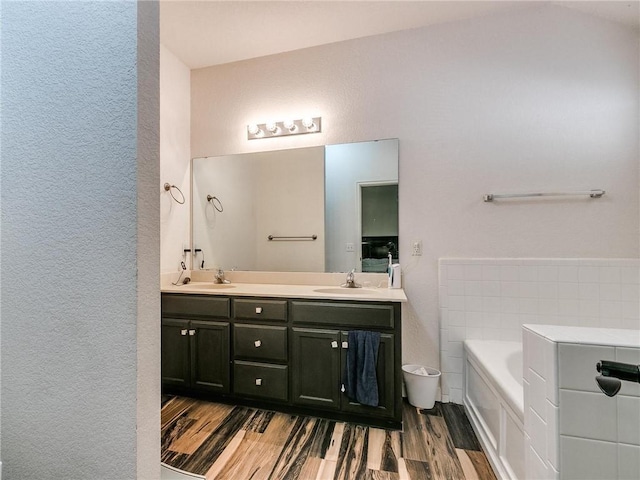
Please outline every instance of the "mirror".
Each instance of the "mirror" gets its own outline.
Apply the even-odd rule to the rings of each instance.
[[[192,159],[192,228],[193,248],[202,250],[195,255],[193,268],[260,271],[315,272],[345,272],[354,268],[358,271],[385,272],[389,254],[398,262],[398,139],[199,158]]]

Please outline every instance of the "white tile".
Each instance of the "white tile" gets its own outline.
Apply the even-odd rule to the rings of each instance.
[[[465,311],[469,312],[470,311],[482,312],[482,297],[478,296],[465,296]]]
[[[583,345],[558,343],[559,383],[560,388],[586,391],[593,392],[600,392],[595,380],[597,374],[596,365],[600,360],[612,360],[616,357],[614,347],[606,347],[590,345]]]
[[[546,387],[546,399],[558,407],[558,372],[557,347],[557,343],[545,339],[544,355],[545,361],[545,373],[544,375]]]
[[[623,480],[636,480],[640,478],[640,447],[628,445],[619,445],[618,450],[618,479]]]
[[[482,282],[477,280],[466,280],[464,283],[464,294],[468,296],[482,296]]]
[[[449,385],[451,389],[455,388],[462,389],[462,374],[452,373],[448,375],[449,381]]]
[[[529,394],[530,406],[542,419],[544,422],[546,419],[546,387],[544,379],[541,377],[534,371],[530,369],[528,376],[529,382]]]
[[[465,307],[465,298],[467,297],[461,296],[450,296],[452,295],[448,296],[448,306],[449,310],[457,310],[464,311]]]
[[[465,280],[482,280],[482,265],[465,265]]]
[[[506,329],[516,329],[521,327],[522,323],[520,315],[513,313],[500,313],[499,318],[500,316],[500,327]]]
[[[538,267],[534,266],[528,266],[521,265],[519,268],[519,281],[526,282],[538,282]]]
[[[501,328],[501,323],[500,314],[493,312],[482,312],[482,323],[485,328],[497,329]]]
[[[559,408],[553,405],[547,400],[546,407],[546,435],[547,445],[546,457],[547,461],[557,470],[559,469],[559,428],[558,430],[559,422]]]
[[[541,282],[558,282],[558,266],[544,265],[546,266],[538,266],[538,280]]]
[[[481,330],[483,331],[482,338],[485,340],[500,340],[501,334],[502,334],[502,330],[497,328],[489,328],[485,327]]]
[[[482,310],[484,312],[489,312],[497,314],[500,312],[500,297],[483,297],[483,301]]]
[[[564,316],[580,316],[580,301],[576,299],[558,299],[558,311],[559,315]]]
[[[640,397],[636,397],[617,395],[617,399],[618,413],[617,417],[618,421],[618,442],[640,446]]]
[[[463,362],[462,358],[449,357],[445,357],[444,361],[442,366],[443,372],[454,373],[462,374],[463,368]]]
[[[537,454],[535,450],[532,446],[526,447],[525,445],[526,450],[525,455],[526,478],[530,479],[543,480],[547,480],[549,473],[546,464]]]
[[[580,300],[580,315],[583,317],[600,317],[600,303],[597,301],[584,300]]]
[[[480,340],[485,339],[484,336],[483,329],[481,328],[477,328],[467,327],[466,332],[466,338],[472,340]]]
[[[640,283],[640,267],[620,267],[620,279],[621,283],[626,284],[636,284],[636,285]]]
[[[600,278],[599,272],[599,268],[594,266],[580,266],[578,270],[578,274],[579,282],[590,283],[598,283]]]
[[[450,280],[447,284],[448,295],[464,295],[465,293],[465,282],[462,280]]]
[[[439,306],[442,307],[448,307],[448,290],[446,286],[440,286],[439,289]]]
[[[615,398],[611,398],[601,393],[595,393],[560,389],[560,426],[559,430],[561,435],[565,435],[613,442],[617,441],[617,403]]]
[[[553,299],[558,298],[559,292],[559,284],[556,282],[540,282],[538,285],[538,293],[540,298],[549,298]]]
[[[640,349],[632,348],[616,347],[615,352],[615,360],[619,362],[632,364],[636,365],[640,365]],[[640,384],[634,384],[630,382],[623,382],[619,395],[629,395],[639,397],[640,395]]]
[[[640,318],[640,303],[636,301],[632,301],[630,302],[622,302],[621,307],[622,312],[621,313],[622,318],[627,319],[636,319]]]
[[[465,326],[465,312],[456,310],[448,310],[448,325],[457,326]]]
[[[448,279],[447,272],[447,266],[439,262],[438,275],[439,285],[444,285],[446,284]]]
[[[521,333],[520,329],[500,329],[500,334],[498,340],[502,341],[513,342],[517,342],[521,341]]]
[[[449,398],[450,402],[455,403],[460,405],[463,404],[463,396],[462,389],[452,388],[451,387]]]
[[[514,297],[500,297],[500,311],[503,313],[508,313],[515,314],[519,313],[519,299]]]
[[[496,265],[482,265],[482,280],[497,281],[501,280],[500,270],[500,266]]]
[[[558,298],[563,299],[576,299],[580,298],[580,287],[579,283],[560,283],[558,291]]]
[[[600,283],[610,284],[615,283],[621,283],[621,272],[620,267],[615,266],[600,266],[599,279]]]
[[[519,313],[523,314],[534,315],[538,314],[538,298],[519,298]]]
[[[636,318],[632,319],[622,319],[620,328],[627,329],[639,330],[640,328],[640,324],[639,319]]]
[[[462,327],[450,326],[448,329],[448,338],[449,342],[460,342],[464,341],[467,337],[466,332],[466,327]]]
[[[465,265],[447,265],[447,276],[448,280],[465,280]]]
[[[601,284],[583,283],[579,283],[579,298],[582,300],[590,300],[595,301],[599,300],[600,296],[600,290]]]
[[[503,281],[518,281],[519,277],[519,267],[516,265],[502,265],[500,268],[500,274],[501,272],[500,279]]]
[[[583,439],[571,437],[560,436],[560,448],[561,462],[560,471],[562,479],[583,480],[592,480],[617,479],[618,469],[617,448],[615,443]]]
[[[521,282],[519,286],[519,296],[523,298],[538,298],[538,284],[535,282]]]
[[[542,298],[538,300],[538,312],[540,316],[547,316],[545,317],[556,315],[558,314],[558,299],[546,299]]]
[[[501,295],[500,290],[500,281],[482,281],[482,295],[485,296],[498,297]]]
[[[541,458],[545,458],[547,449],[546,428],[547,428],[546,424],[534,410],[530,409],[531,413],[528,418],[530,423],[527,427],[527,432],[530,436],[531,440],[531,446]]]
[[[545,378],[545,359],[546,339],[542,336],[531,333],[527,336],[526,353],[525,362],[528,367],[534,371],[544,380]]]
[[[578,267],[574,266],[558,266],[558,282],[578,282]]]
[[[601,301],[621,301],[621,287],[619,283],[600,283],[599,286],[599,297]],[[591,284],[583,284],[586,285],[593,285]]]
[[[621,300],[626,301],[633,301],[637,302],[640,298],[640,286],[636,284],[621,284]]]
[[[478,328],[483,328],[483,321],[482,312],[465,312],[465,324],[467,327]]]
[[[503,297],[508,297],[519,298],[520,294],[519,282],[507,281],[503,281],[500,283],[501,295]]]
[[[446,342],[448,343],[447,347],[447,351],[450,357],[458,357],[462,358],[464,354],[463,342]]]
[[[622,302],[616,301],[600,301],[600,317],[615,318],[622,317]]]

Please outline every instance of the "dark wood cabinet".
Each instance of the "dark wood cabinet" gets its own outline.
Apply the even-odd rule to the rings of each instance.
[[[215,398],[219,395],[230,401],[288,412],[315,415],[391,428],[401,428],[401,407],[400,304],[391,302],[304,299],[240,298],[224,295],[170,294],[162,295],[162,383],[164,391]],[[376,367],[379,401],[378,407],[365,406],[351,400],[343,393],[342,383],[350,330],[380,331],[381,337]]]

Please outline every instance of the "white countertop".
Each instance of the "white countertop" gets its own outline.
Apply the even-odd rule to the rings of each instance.
[[[175,286],[171,284],[166,284],[160,289],[164,293],[176,293],[235,296],[277,297],[294,298],[324,299],[370,301],[391,302],[407,302],[407,297],[402,289],[396,289],[368,287],[354,289],[344,288],[334,285],[307,285],[234,283],[222,285],[217,285],[210,282],[193,281],[187,284]]]
[[[584,327],[550,325],[526,324],[522,327],[552,341],[558,343],[573,343],[597,345],[627,347],[636,348],[640,348],[640,330]]]

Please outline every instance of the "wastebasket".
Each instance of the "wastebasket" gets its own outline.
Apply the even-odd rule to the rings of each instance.
[[[409,403],[416,407],[426,409],[432,409],[434,406],[437,392],[438,384],[441,374],[439,370],[415,364],[408,364],[401,367]]]

